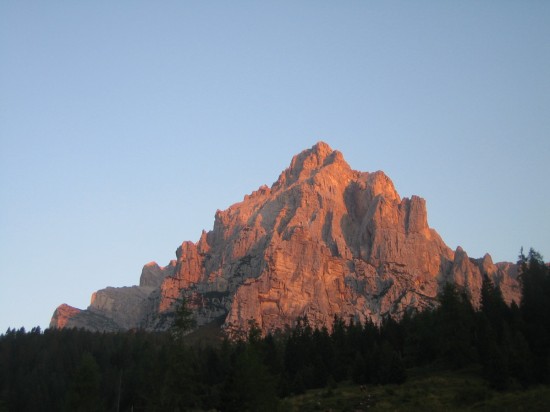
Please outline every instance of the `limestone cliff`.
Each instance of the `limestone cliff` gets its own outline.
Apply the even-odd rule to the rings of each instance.
[[[446,282],[455,282],[469,290],[474,304],[478,305],[482,278],[485,273],[500,287],[506,300],[519,302],[520,293],[515,264],[493,264],[490,255],[472,260],[460,247],[453,252],[428,225],[425,200],[416,196],[401,199],[389,178],[382,172],[369,173],[352,170],[339,152],[321,142],[293,157],[291,164],[271,187],[263,186],[226,210],[216,212],[213,231],[203,233],[198,243],[184,242],[176,251],[177,259],[164,268],[152,263],[144,267],[139,286],[128,288],[108,288],[96,293],[89,308],[82,311],[63,305],[56,310],[51,327],[81,326],[98,330],[141,328],[155,330],[168,328],[175,301],[184,294],[195,313],[199,326],[221,317],[225,319],[225,327],[230,334],[246,327],[252,318],[265,331],[292,325],[298,316],[307,315],[312,324],[329,326],[334,315],[364,321],[368,318],[376,322],[385,316],[400,316],[406,311],[421,310],[435,305],[437,293]],[[104,327],[98,319],[105,319]]]

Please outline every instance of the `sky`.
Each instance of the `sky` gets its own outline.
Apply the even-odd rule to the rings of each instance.
[[[416,194],[427,200],[428,222],[452,249],[462,246],[472,258],[489,252],[495,261],[515,261],[521,248],[534,248],[550,261],[550,2],[546,1],[207,1],[5,1],[0,2],[0,333],[11,327],[47,327],[54,309],[62,303],[86,309],[93,291],[109,286],[137,285],[143,265],[151,260],[166,266],[183,240],[198,241],[202,230],[212,230],[216,209],[225,209],[264,184],[271,185],[290,163],[292,156],[322,140],[341,152],[353,169],[364,171],[382,170],[391,178],[402,198]]]

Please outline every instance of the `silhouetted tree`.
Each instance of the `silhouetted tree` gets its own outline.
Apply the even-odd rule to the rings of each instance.
[[[256,351],[249,346],[239,351],[237,355],[231,372],[227,380],[222,393],[222,399],[223,409],[227,411],[276,411],[279,403],[276,393],[276,384],[274,379],[269,373],[266,367],[261,361]]]
[[[440,306],[436,312],[435,334],[439,345],[439,352],[444,360],[455,368],[463,367],[476,359],[473,339],[475,331],[475,314],[469,298],[467,294],[452,284],[447,284],[439,296]]]
[[[520,273],[519,277],[522,285],[522,298],[520,304],[520,308],[525,326],[525,334],[534,358],[534,375],[536,380],[540,382],[547,381],[550,377],[550,271],[540,254],[531,248],[527,256],[524,255],[522,250],[519,257]]]
[[[86,351],[82,356],[80,363],[74,374],[67,396],[67,411],[85,412],[102,411],[104,408],[100,396],[100,392],[101,376],[98,364],[93,356]]]
[[[182,340],[185,335],[192,329],[196,326],[196,321],[193,316],[193,312],[188,308],[186,298],[182,296],[176,303],[176,308],[174,316],[174,321],[171,327],[170,331],[172,335],[175,340]]]

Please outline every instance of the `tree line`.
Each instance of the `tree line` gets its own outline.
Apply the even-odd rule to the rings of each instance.
[[[97,333],[81,330],[10,329],[0,337],[0,411],[50,410],[55,411],[135,411],[220,410],[224,411],[279,410],[282,399],[315,388],[331,387],[345,381],[358,384],[398,384],[407,380],[407,369],[416,368],[458,369],[474,365],[493,388],[504,391],[550,382],[550,270],[537,252],[531,249],[527,256],[521,253],[519,262],[522,291],[522,302],[506,305],[499,290],[486,275],[483,281],[480,307],[475,310],[466,292],[452,285],[446,285],[439,297],[439,306],[435,309],[406,315],[399,321],[389,318],[379,325],[369,322],[363,324],[335,317],[331,330],[313,328],[305,317],[298,319],[294,327],[264,336],[252,321],[247,336],[237,341],[226,340],[208,344],[188,344],[184,332],[193,326],[189,311],[182,304],[176,316],[174,328],[168,334],[137,331],[121,333]]]

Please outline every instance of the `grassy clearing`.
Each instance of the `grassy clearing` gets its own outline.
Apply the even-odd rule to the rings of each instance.
[[[314,390],[285,400],[285,410],[294,411],[403,411],[530,411],[550,411],[550,387],[546,386],[535,387],[525,391],[515,391],[502,393],[494,391],[471,369],[455,372],[440,372],[412,371],[410,377],[405,384],[399,385],[375,386],[368,385],[363,390],[357,385],[342,383],[337,388]]]

